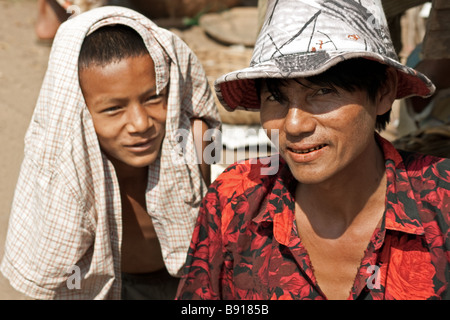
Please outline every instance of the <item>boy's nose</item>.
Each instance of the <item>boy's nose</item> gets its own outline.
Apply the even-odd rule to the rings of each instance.
[[[313,132],[316,126],[316,122],[313,115],[309,112],[305,111],[298,107],[290,107],[286,116],[285,121],[285,129],[287,134],[294,135],[299,135],[305,133]]]
[[[128,122],[128,129],[130,133],[141,133],[146,132],[151,125],[152,125],[152,121],[150,116],[148,115],[146,110],[144,106],[138,105],[135,106],[131,107],[129,111]]]

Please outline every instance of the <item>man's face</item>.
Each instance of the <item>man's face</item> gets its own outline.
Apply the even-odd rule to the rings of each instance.
[[[80,71],[80,83],[86,103],[91,114],[100,145],[103,151],[114,164],[118,163],[139,168],[147,166],[156,160],[165,134],[165,125],[167,109],[167,90],[160,94],[156,95],[156,78],[154,64],[149,54],[137,57],[125,58],[118,62],[114,62],[104,66],[93,65]]]
[[[379,108],[367,98],[367,94],[360,90],[350,92],[337,88],[318,86],[303,79],[290,79],[284,86],[280,87],[280,96],[275,97],[270,93],[265,84],[261,89],[261,122],[263,127],[272,139],[271,130],[278,130],[279,138],[279,152],[286,161],[295,177],[300,183],[309,184],[321,183],[337,177],[343,177],[347,174],[351,174],[352,170],[373,160],[364,158],[368,150],[375,147],[374,131],[377,113]]]

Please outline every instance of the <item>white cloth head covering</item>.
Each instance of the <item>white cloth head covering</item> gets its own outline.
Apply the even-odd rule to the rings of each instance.
[[[149,166],[149,179],[146,197],[147,212],[151,215],[161,245],[164,262],[171,275],[178,275],[186,257],[198,211],[198,207],[207,187],[201,177],[193,143],[190,118],[203,118],[212,129],[220,126],[219,115],[203,69],[192,51],[174,34],[157,26],[143,15],[122,7],[102,7],[82,14],[62,24],[54,40],[47,70],[32,119],[25,138],[25,153],[13,202],[2,270],[15,288],[39,299],[60,298],[104,299],[120,297],[120,249],[122,233],[121,206],[119,186],[112,165],[101,152],[91,117],[80,89],[78,73],[78,56],[83,41],[86,35],[105,25],[124,24],[136,30],[142,37],[155,64],[157,92],[169,85],[166,131],[159,160]],[[68,269],[75,265],[80,268],[82,277],[81,290],[67,289]],[[180,131],[185,139],[182,150],[179,144]]]
[[[434,92],[434,86],[429,79],[415,70],[399,63],[391,40],[387,23],[380,0],[269,0],[265,20],[257,40],[249,67],[226,74],[218,78],[215,83],[215,89],[219,100],[227,110],[241,109],[258,111],[260,106],[254,82],[258,78],[287,78],[308,77],[320,74],[343,60],[354,58],[367,58],[394,67],[397,71],[399,81],[396,98],[403,98],[415,95],[427,97]]]

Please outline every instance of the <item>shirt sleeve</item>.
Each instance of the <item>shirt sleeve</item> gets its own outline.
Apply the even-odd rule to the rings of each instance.
[[[25,159],[23,165],[24,169],[21,173],[13,202],[1,271],[8,278],[15,289],[35,299],[53,299],[64,296],[63,292],[69,292],[68,281],[76,265],[93,243],[93,232],[91,222],[85,217],[82,204],[68,187],[63,177],[57,174],[47,175],[43,172],[29,159]],[[48,183],[50,179],[52,183]]]
[[[224,276],[224,258],[222,242],[221,214],[218,196],[213,184],[204,198],[199,213],[199,215],[190,246],[182,278],[178,289],[177,300],[216,300],[222,298],[221,287],[221,280]]]

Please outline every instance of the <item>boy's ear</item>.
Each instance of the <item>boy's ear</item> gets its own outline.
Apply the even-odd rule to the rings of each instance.
[[[396,98],[397,93],[398,79],[397,72],[394,68],[390,67],[386,70],[387,74],[387,77],[385,82],[380,89],[377,96],[377,115],[383,115],[391,109],[392,105]]]

